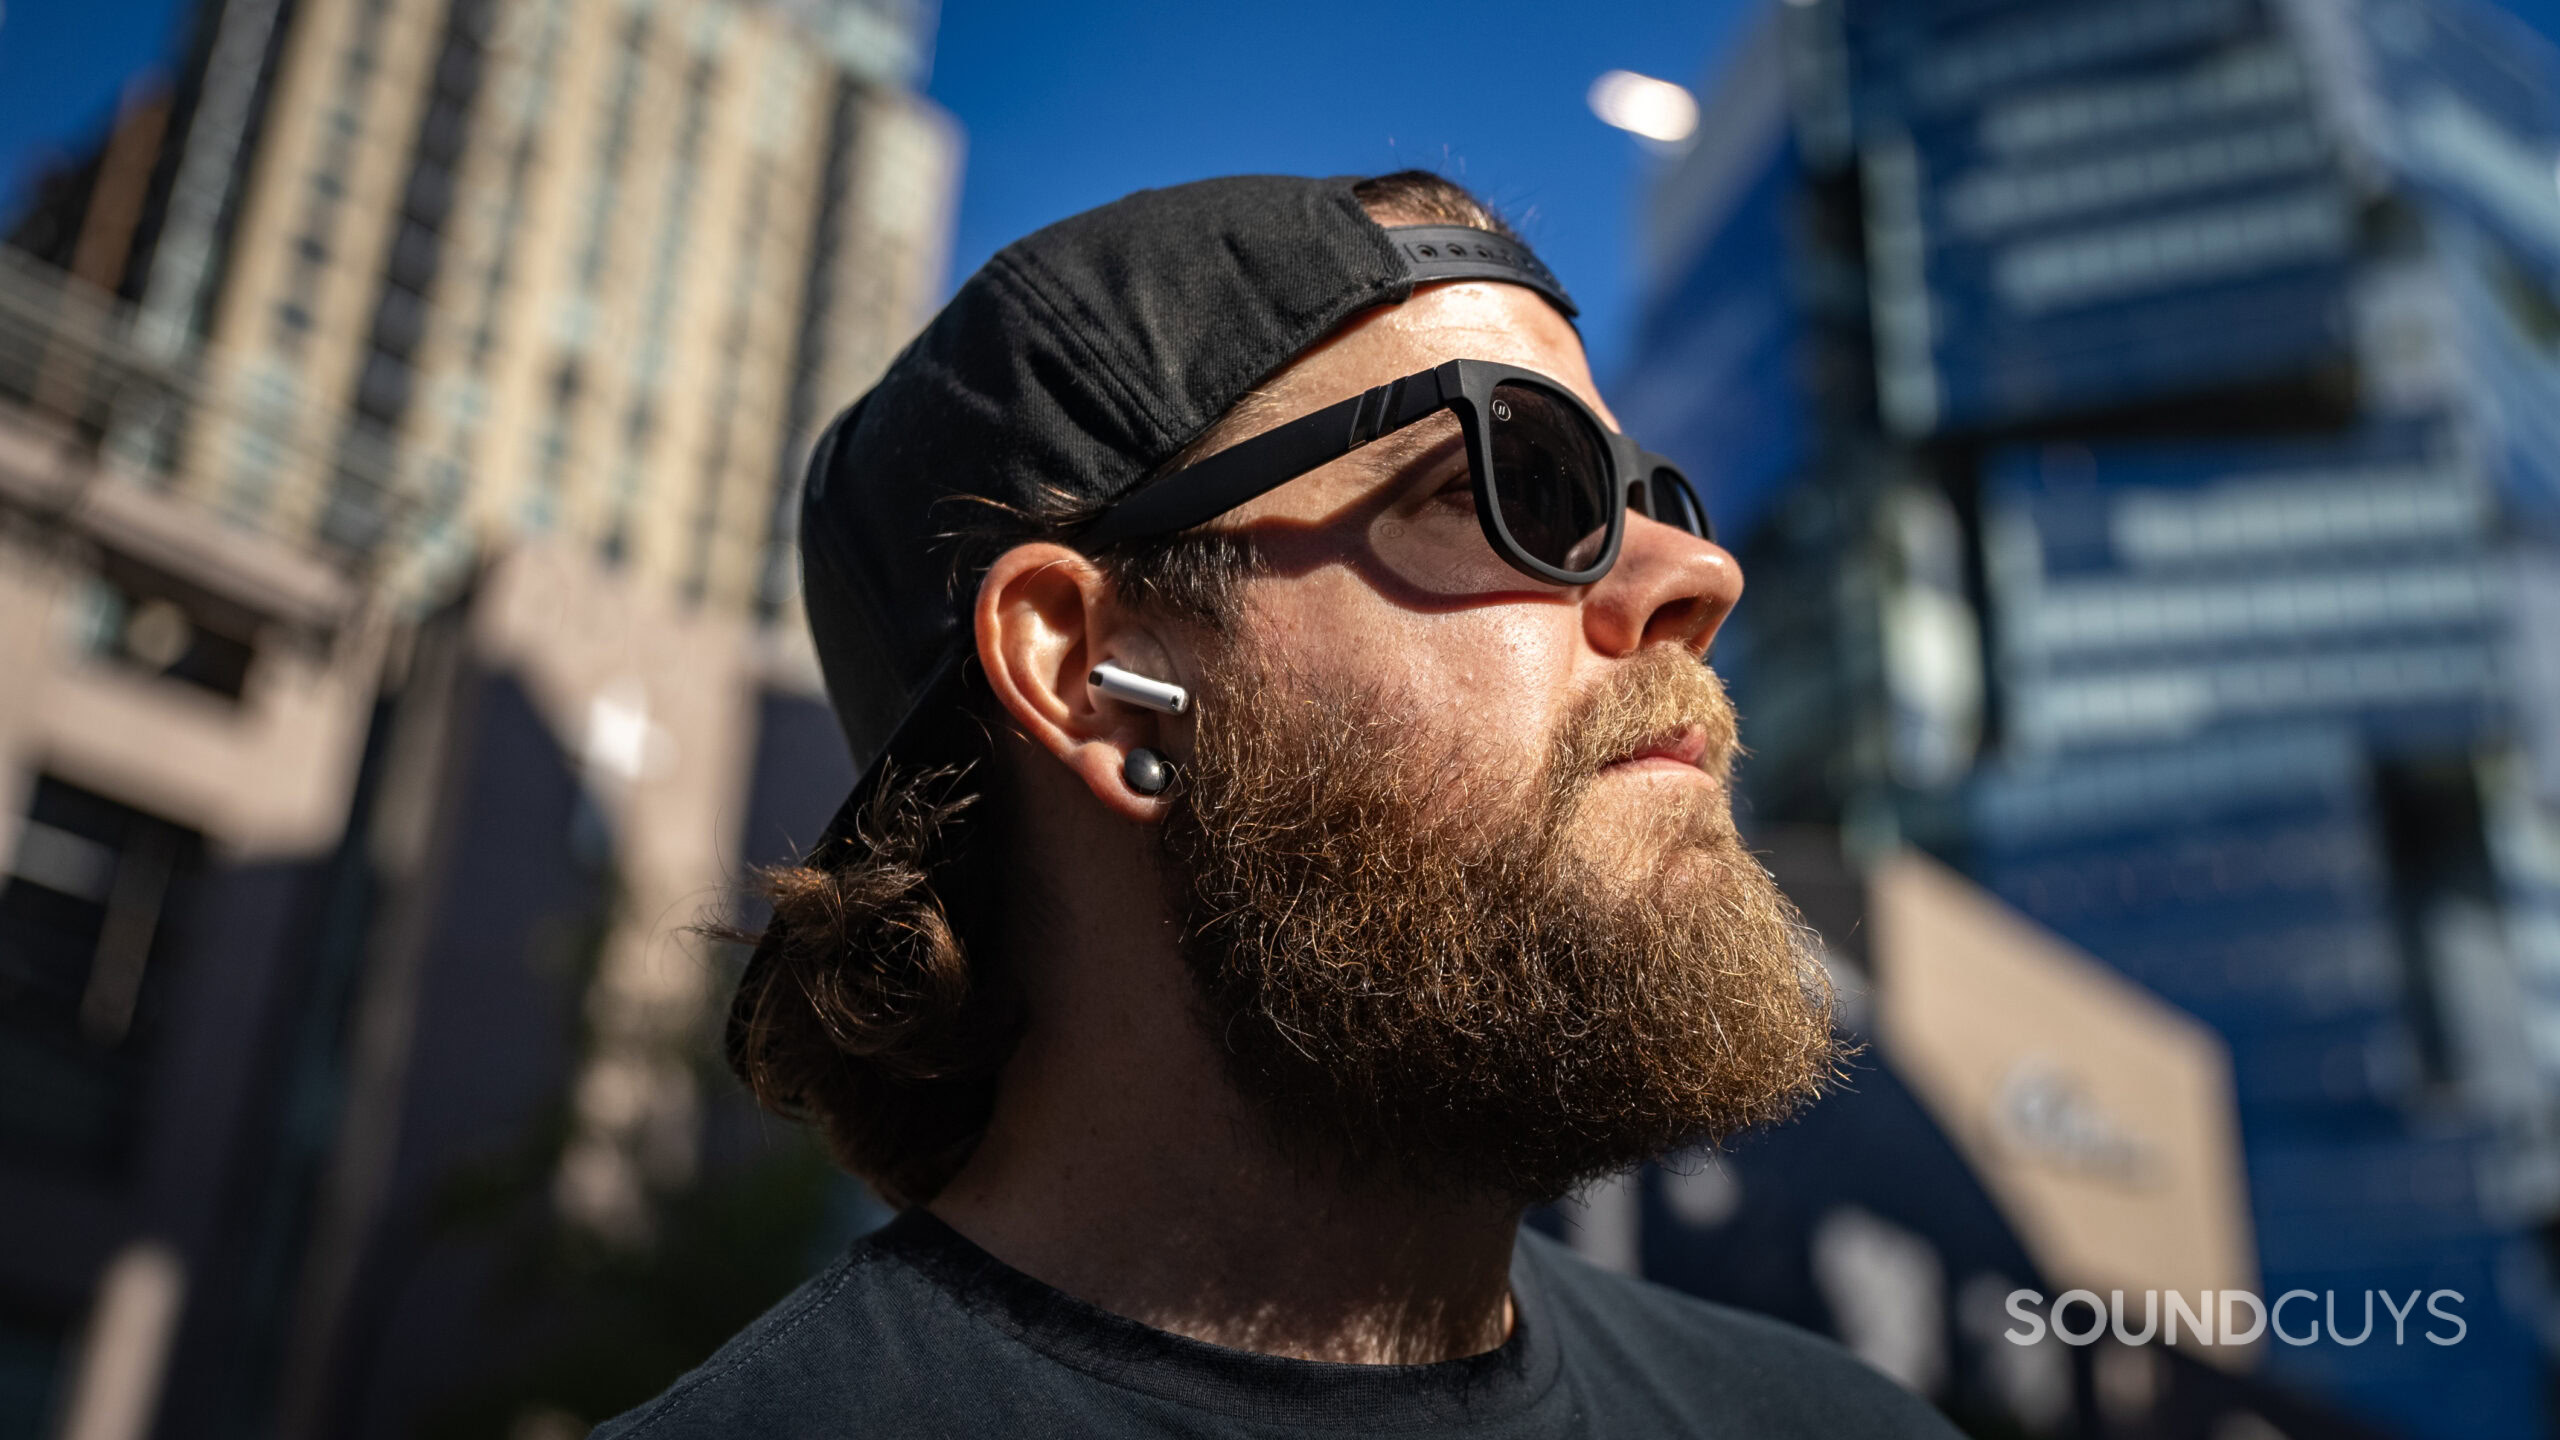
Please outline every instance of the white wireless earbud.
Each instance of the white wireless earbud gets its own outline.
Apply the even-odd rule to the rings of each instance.
[[[1105,694],[1128,703],[1167,714],[1179,715],[1188,711],[1189,695],[1183,687],[1140,675],[1107,661],[1092,668],[1088,683]]]

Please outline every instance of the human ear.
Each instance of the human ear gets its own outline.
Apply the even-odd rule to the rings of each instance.
[[[1111,697],[1089,681],[1093,666],[1109,660],[1151,678],[1177,683],[1167,647],[1119,604],[1108,579],[1089,558],[1064,546],[1041,543],[1016,546],[998,557],[981,582],[973,615],[976,651],[993,693],[1021,734],[1067,767],[1108,810],[1137,822],[1160,820],[1166,801],[1137,789],[1131,781],[1127,759],[1138,748],[1169,754],[1173,718]]]

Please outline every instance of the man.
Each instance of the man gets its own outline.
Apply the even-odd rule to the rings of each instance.
[[[820,1125],[843,1162],[906,1212],[608,1435],[1051,1434],[1948,1435],[1927,1407],[1811,1336],[1593,1270],[1519,1225],[1524,1209],[1594,1178],[1788,1114],[1831,1069],[1826,989],[1791,912],[1734,834],[1725,786],[1733,717],[1703,656],[1742,583],[1678,473],[1619,435],[1591,380],[1565,293],[1518,239],[1454,184],[1414,172],[1361,182],[1251,176],[1142,193],[1039,232],[995,257],[818,446],[800,537],[810,617],[834,702],[867,771],[809,864],[769,876],[774,909],[731,1011],[730,1061],[765,1104]]]

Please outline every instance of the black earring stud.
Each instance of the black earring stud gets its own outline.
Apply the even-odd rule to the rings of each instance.
[[[1123,776],[1130,788],[1141,795],[1154,796],[1162,793],[1170,783],[1172,776],[1172,765],[1152,749],[1140,747],[1131,750],[1124,761]]]

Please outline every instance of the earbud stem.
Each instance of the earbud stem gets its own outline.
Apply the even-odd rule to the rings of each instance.
[[[1104,662],[1091,669],[1088,683],[1105,694],[1133,705],[1171,715],[1179,715],[1188,711],[1189,695],[1183,687],[1136,674],[1110,662]]]

